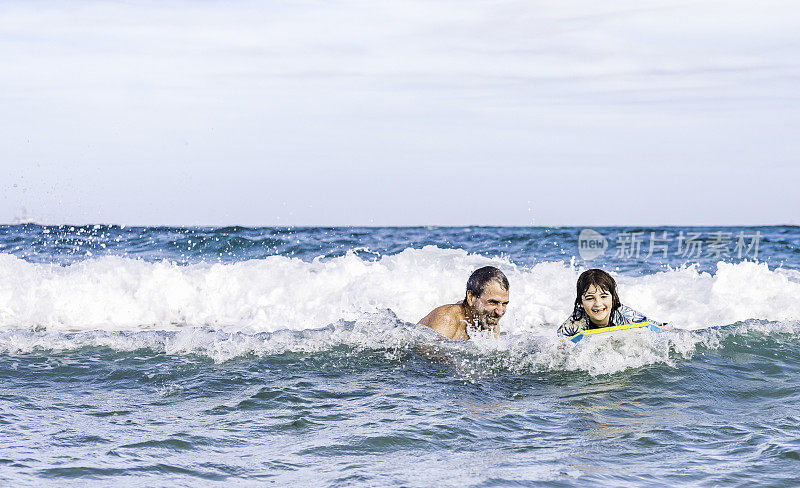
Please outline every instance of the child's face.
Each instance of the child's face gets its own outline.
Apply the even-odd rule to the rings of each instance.
[[[592,322],[596,325],[603,326],[607,326],[609,322],[612,305],[612,295],[607,291],[592,284],[582,296],[581,299],[582,306]]]

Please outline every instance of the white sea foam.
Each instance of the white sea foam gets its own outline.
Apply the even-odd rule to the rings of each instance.
[[[584,371],[593,375],[608,374],[654,364],[676,365],[679,360],[691,358],[699,349],[717,349],[725,346],[725,338],[750,334],[783,334],[793,338],[800,330],[800,322],[780,323],[761,321],[748,321],[727,328],[692,331],[676,330],[656,334],[644,329],[591,337],[575,345],[560,338],[529,333],[507,334],[499,339],[481,338],[468,342],[448,341],[426,327],[402,322],[389,310],[380,313],[368,314],[355,321],[340,321],[325,328],[299,331],[283,330],[275,332],[251,334],[193,327],[170,331],[110,331],[58,332],[19,330],[0,331],[0,353],[17,354],[70,352],[84,348],[106,348],[116,351],[148,350],[169,355],[191,355],[209,358],[218,363],[249,357],[262,357],[287,353],[307,353],[324,356],[331,350],[344,346],[333,358],[344,367],[348,361],[363,362],[366,354],[378,352],[389,361],[404,361],[412,354],[453,369],[454,373],[468,379],[478,379],[505,373],[526,374],[553,371]]]
[[[351,254],[331,260],[309,262],[280,256],[231,264],[182,265],[109,257],[88,260],[68,266],[29,263],[9,255],[0,255],[0,352],[23,353],[39,350],[55,351],[98,346],[121,350],[152,349],[171,354],[198,354],[223,362],[240,356],[323,351],[339,345],[389,351],[416,351],[421,344],[435,358],[444,355],[465,376],[495,371],[584,370],[596,375],[657,363],[673,364],[674,358],[692,356],[699,345],[715,349],[724,335],[756,332],[796,334],[800,328],[800,273],[755,263],[719,264],[715,273],[705,273],[691,267],[638,277],[617,275],[622,301],[657,320],[669,322],[676,329],[659,335],[635,330],[616,336],[592,338],[574,347],[557,339],[553,330],[569,313],[580,268],[556,261],[525,267],[456,250],[428,247],[368,261]],[[411,325],[436,305],[456,302],[463,296],[465,279],[474,268],[491,263],[505,270],[511,282],[511,303],[502,323],[505,334],[499,341],[478,337],[469,343],[443,342],[429,329]],[[719,333],[718,326],[738,324]]]
[[[315,329],[344,320],[349,321],[390,308],[402,322],[415,322],[437,305],[456,302],[463,297],[466,279],[474,268],[492,263],[505,271],[511,283],[511,303],[501,324],[507,332],[548,335],[571,312],[575,282],[582,269],[560,262],[544,262],[527,268],[503,260],[429,246],[422,249],[411,249],[373,261],[365,260],[351,253],[339,258],[309,262],[281,256],[228,264],[204,264],[182,265],[114,257],[91,259],[67,266],[30,263],[7,254],[0,254],[0,330],[17,329],[60,331],[104,330],[108,331],[159,330],[209,326],[216,329],[249,333]],[[679,329],[695,330],[753,319],[773,321],[800,321],[800,272],[768,268],[766,264],[720,262],[713,275],[690,267],[638,277],[617,275],[621,300],[655,320],[667,322]]]

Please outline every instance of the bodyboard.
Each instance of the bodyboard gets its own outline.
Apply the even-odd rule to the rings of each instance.
[[[630,324],[600,328],[584,330],[568,338],[571,342],[576,343],[580,341],[586,336],[631,329],[646,328],[654,332],[661,332],[663,328],[646,321],[644,322],[634,323]]]

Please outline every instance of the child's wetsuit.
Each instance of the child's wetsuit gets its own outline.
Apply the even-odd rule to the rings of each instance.
[[[620,305],[618,309],[614,311],[608,326],[628,325],[634,323],[638,323],[646,321],[658,326],[663,326],[663,324],[649,319],[637,311],[624,305]],[[558,334],[568,336],[572,336],[584,330],[599,328],[593,324],[584,310],[579,307],[578,312],[579,319],[575,320],[572,315],[559,327]]]

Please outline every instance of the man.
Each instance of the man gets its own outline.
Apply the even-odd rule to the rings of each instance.
[[[417,323],[429,326],[445,337],[457,340],[469,340],[469,331],[488,331],[493,333],[495,337],[499,337],[499,320],[505,314],[509,299],[509,282],[503,272],[493,266],[486,266],[473,272],[468,280],[465,299],[459,303],[444,305],[436,308]]]

